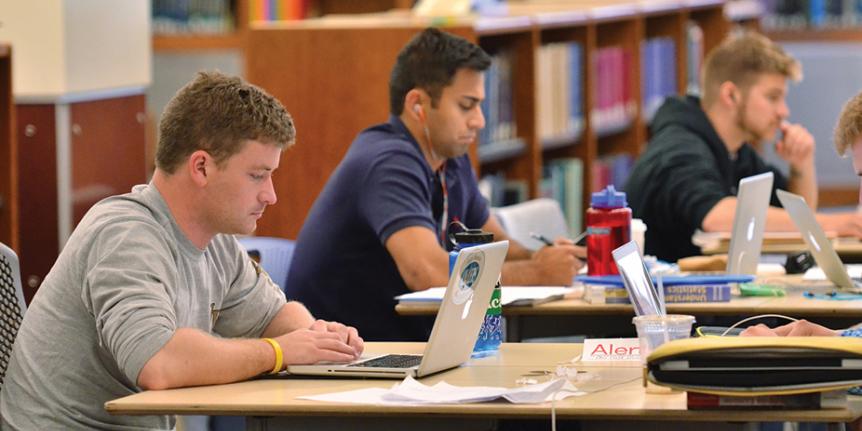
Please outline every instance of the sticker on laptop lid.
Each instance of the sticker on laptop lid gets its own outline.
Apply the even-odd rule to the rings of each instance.
[[[465,257],[460,269],[456,290],[453,296],[453,302],[458,305],[463,304],[472,298],[475,286],[479,279],[484,268],[484,253],[480,251],[476,251]]]

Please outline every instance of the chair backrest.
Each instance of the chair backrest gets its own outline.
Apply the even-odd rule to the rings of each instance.
[[[557,201],[549,198],[540,198],[509,206],[493,208],[492,213],[496,216],[503,228],[510,237],[528,249],[535,250],[545,244],[529,236],[531,232],[540,234],[552,240],[560,236],[570,236],[562,209]]]
[[[292,259],[295,246],[295,241],[283,238],[247,236],[245,237],[238,237],[240,244],[244,246],[250,256],[259,258],[259,264],[269,275],[271,279],[281,287],[286,295],[288,291],[286,284],[287,276]]]
[[[24,315],[26,308],[22,289],[19,262],[15,252],[4,244],[0,244],[0,390],[2,390],[3,381],[11,356],[13,344]]]

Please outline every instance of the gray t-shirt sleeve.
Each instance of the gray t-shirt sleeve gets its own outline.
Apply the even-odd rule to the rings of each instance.
[[[232,236],[226,236],[219,239],[225,243],[225,252],[229,254],[235,265],[237,275],[232,281],[215,321],[214,332],[225,337],[259,337],[277,314],[286,303],[286,298],[281,288],[255,263],[249,258],[247,254]]]
[[[120,369],[130,381],[136,384],[139,373],[146,362],[169,341],[176,329],[176,318],[171,298],[166,286],[175,286],[178,282],[171,251],[159,227],[147,222],[131,222],[108,225],[96,234],[88,254],[82,294],[82,301],[94,318],[100,344],[111,354]]]

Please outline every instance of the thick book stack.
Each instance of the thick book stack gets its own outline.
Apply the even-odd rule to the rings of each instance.
[[[665,299],[665,303],[702,303],[729,302],[732,297],[732,288],[730,284],[711,284],[707,285],[664,285]],[[605,289],[605,303],[615,303],[626,304],[631,303],[627,292],[624,287],[608,286]]]
[[[539,47],[537,62],[537,84],[538,88],[537,103],[538,132],[544,146],[552,146],[555,141],[561,141],[568,144],[579,139],[584,129],[582,85],[583,79],[583,51],[581,45],[575,42],[551,43]]]
[[[643,117],[647,123],[651,122],[652,118],[667,96],[677,94],[676,51],[674,40],[668,37],[657,37],[642,41],[641,52],[642,64],[641,68],[643,111]]]
[[[581,232],[582,216],[583,164],[581,160],[576,158],[560,158],[551,160],[545,164],[543,171],[543,177],[540,189],[542,196],[552,198],[559,202],[564,214],[570,232]]]
[[[837,390],[836,391],[816,392],[800,394],[784,395],[749,396],[733,396],[709,394],[689,391],[687,395],[687,407],[692,410],[727,409],[753,409],[776,410],[799,410],[812,409],[847,408],[847,390]]]
[[[613,46],[599,49],[596,53],[594,65],[597,82],[593,90],[595,106],[592,111],[591,120],[598,136],[605,136],[625,130],[630,126],[634,118],[636,109],[630,78],[632,72],[631,55],[621,47]]]

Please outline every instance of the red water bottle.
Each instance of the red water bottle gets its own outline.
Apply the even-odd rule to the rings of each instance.
[[[586,214],[587,236],[587,258],[589,275],[606,275],[619,273],[612,256],[613,250],[630,241],[632,212],[627,206],[626,196],[625,192],[617,192],[612,184],[605,189],[592,194],[591,205]]]

